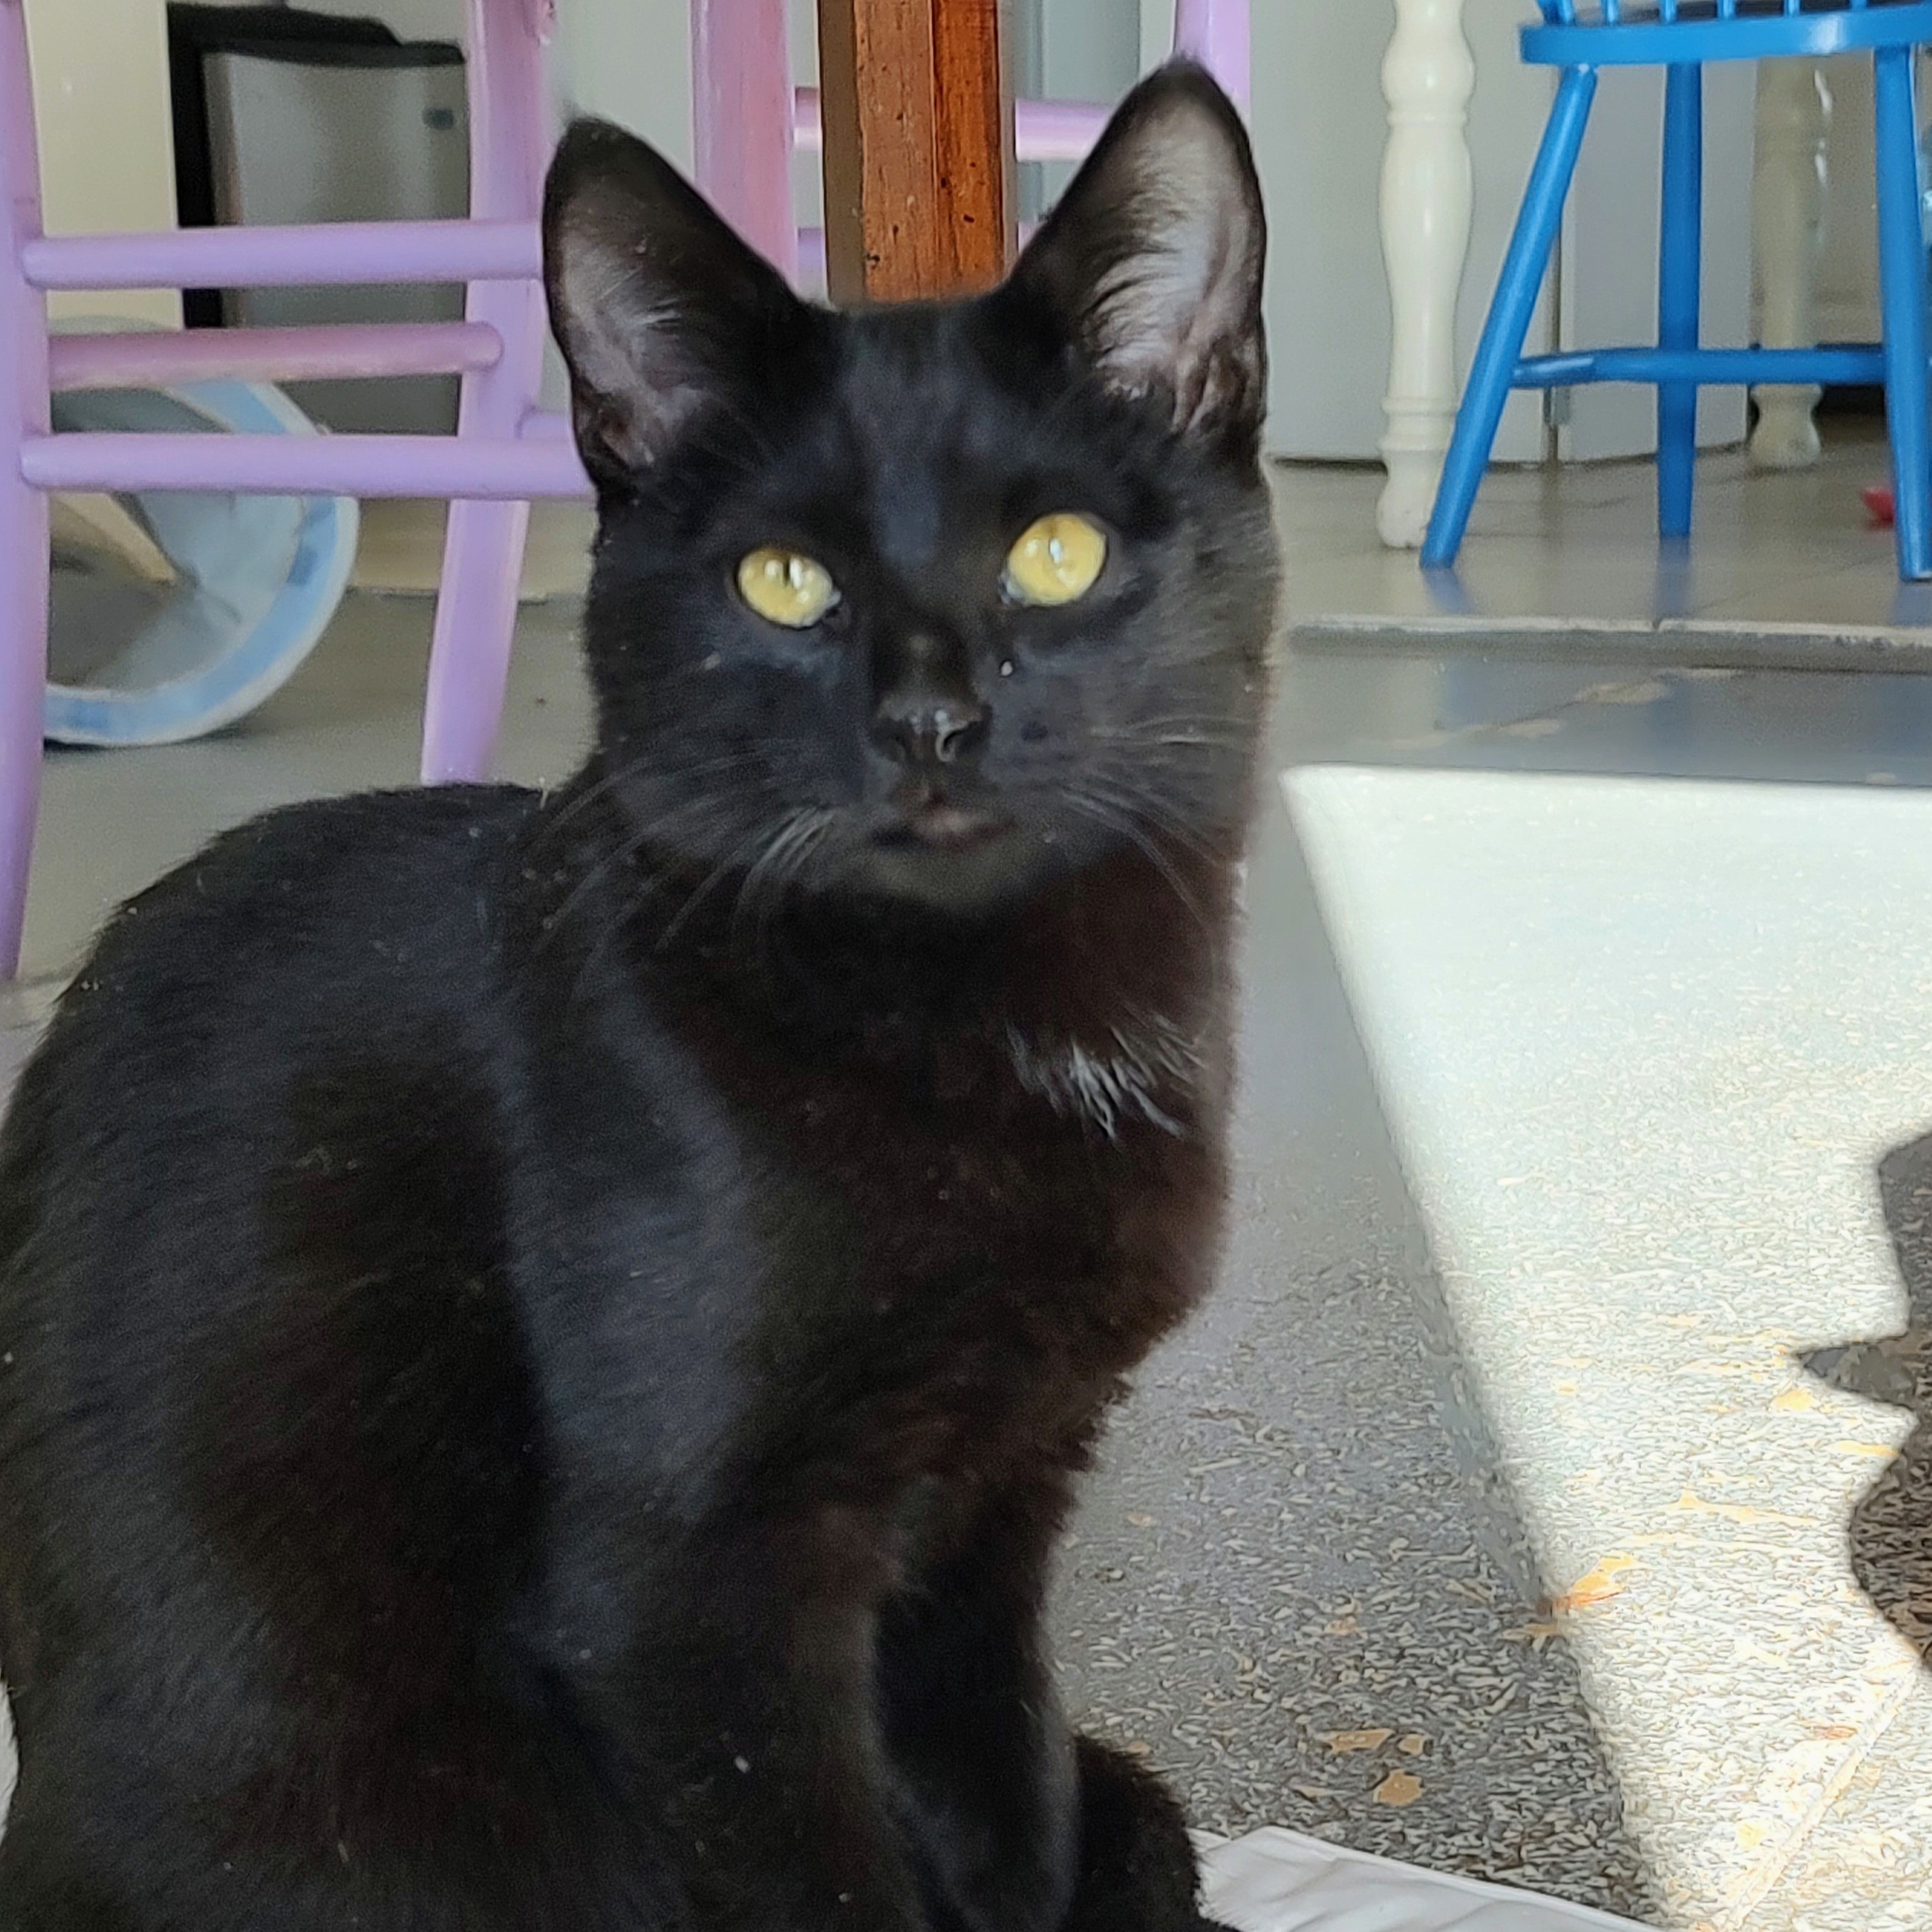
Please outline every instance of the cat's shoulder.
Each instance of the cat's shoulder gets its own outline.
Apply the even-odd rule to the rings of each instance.
[[[520,788],[475,785],[370,791],[274,808],[221,835],[120,908],[104,932],[103,941],[126,934],[142,916],[259,926],[273,908],[285,908],[286,921],[313,933],[320,914],[355,924],[358,908],[370,919],[386,919],[428,909],[422,898],[404,896],[410,886],[458,885],[496,866],[539,807],[539,794]]]
[[[159,908],[176,899],[200,907],[236,905],[249,893],[265,890],[290,898],[299,887],[326,890],[347,883],[367,884],[372,875],[400,876],[417,870],[446,872],[453,856],[466,867],[466,850],[484,863],[500,852],[539,809],[542,795],[525,788],[479,784],[368,791],[296,803],[267,811],[218,836],[129,903],[143,908]]]
[[[496,954],[519,840],[540,807],[537,793],[509,787],[456,786],[357,794],[278,808],[226,832],[115,911],[62,1000],[62,1019],[126,1030],[164,1021],[176,1032],[192,1014],[250,1009],[257,1019],[434,992],[462,998]]]

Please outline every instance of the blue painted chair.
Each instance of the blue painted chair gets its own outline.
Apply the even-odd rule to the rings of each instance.
[[[1695,473],[1696,398],[1700,385],[1883,382],[1893,460],[1899,574],[1906,579],[1932,578],[1932,440],[1928,440],[1928,292],[1915,96],[1915,49],[1932,42],[1932,0],[1539,0],[1544,20],[1522,30],[1523,60],[1560,69],[1562,75],[1457,418],[1421,557],[1426,568],[1445,568],[1455,562],[1510,390],[1615,381],[1654,384],[1658,392],[1658,525],[1664,538],[1690,533]],[[1702,66],[1713,62],[1870,51],[1875,64],[1876,178],[1884,340],[1881,346],[1727,350],[1699,347],[1702,171]],[[1639,65],[1666,68],[1658,345],[1522,357],[1524,340],[1556,236],[1602,68]]]

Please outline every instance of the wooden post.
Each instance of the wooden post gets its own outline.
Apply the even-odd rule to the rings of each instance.
[[[818,8],[829,294],[838,304],[952,296],[986,289],[1000,278],[1011,259],[1015,233],[1013,117],[1006,64],[1004,0],[820,0]]]

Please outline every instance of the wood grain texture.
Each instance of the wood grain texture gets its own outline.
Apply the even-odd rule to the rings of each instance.
[[[985,288],[998,280],[1011,257],[1013,234],[1013,122],[1006,66],[1003,0],[823,0],[818,6],[829,289],[834,302],[848,303],[950,296]]]
[[[938,236],[946,292],[989,287],[1004,274],[1013,250],[1014,124],[1001,0],[931,0],[938,113],[935,147],[940,204],[946,213]]]

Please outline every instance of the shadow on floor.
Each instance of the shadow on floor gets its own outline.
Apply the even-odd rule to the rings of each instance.
[[[1534,1613],[1545,1587],[1456,1344],[1420,1215],[1402,1175],[1293,825],[1276,794],[1252,863],[1234,1222],[1221,1286],[1206,1310],[1139,1377],[1066,1551],[1055,1623],[1070,1702],[1082,1721],[1157,1766],[1186,1792],[1196,1823],[1226,1832],[1278,1822],[1383,1855],[1501,1880],[1641,1918],[1654,1910],[1654,1888],[1624,1826],[1618,1790],[1586,1706],[1575,1660]]]
[[[1648,665],[1600,656],[1576,658],[1555,646],[1538,656],[1319,644],[1294,649],[1282,691],[1285,762],[1792,782],[1932,785],[1932,675],[1867,670],[1794,670]]]
[[[1916,1424],[1898,1455],[1858,1503],[1849,1524],[1849,1540],[1854,1576],[1874,1604],[1932,1669],[1932,1134],[1892,1151],[1880,1163],[1878,1174],[1882,1210],[1909,1302],[1908,1326],[1896,1335],[1806,1352],[1801,1358],[1807,1370],[1834,1388],[1910,1412]]]

